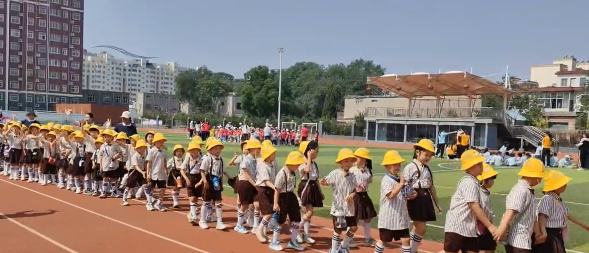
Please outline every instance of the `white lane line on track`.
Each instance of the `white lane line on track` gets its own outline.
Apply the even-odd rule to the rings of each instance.
[[[1,217],[10,222],[26,230],[32,234],[39,237],[52,244],[70,253],[80,253],[58,242],[39,232],[30,227],[27,226],[17,221],[1,212],[0,213],[0,217]]]
[[[37,194],[54,200],[94,215],[111,221],[119,224],[158,238],[172,243],[186,248],[191,250],[203,253],[213,253],[192,246],[175,240],[152,232],[132,225],[124,222],[93,211],[85,208],[63,200],[54,197],[38,191],[8,181],[4,179],[0,179],[0,180],[7,184],[13,185],[14,186]]]

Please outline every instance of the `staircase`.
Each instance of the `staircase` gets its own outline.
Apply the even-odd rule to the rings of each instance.
[[[546,134],[540,129],[536,127],[532,126],[520,126],[514,125],[515,120],[505,111],[504,112],[503,123],[509,132],[511,133],[512,137],[522,139],[532,145],[538,148],[538,143],[541,143],[543,138]]]

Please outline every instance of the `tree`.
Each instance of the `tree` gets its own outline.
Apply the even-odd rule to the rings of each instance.
[[[266,66],[258,66],[251,69],[245,74],[246,78],[246,83],[241,87],[242,106],[243,110],[249,115],[268,118],[274,116],[276,116],[278,100],[278,86],[275,80],[277,73],[273,69],[272,71]]]
[[[202,112],[207,112],[216,111],[219,99],[226,96],[230,90],[229,89],[228,80],[224,78],[225,76],[221,74],[213,72],[204,66],[195,70],[188,70],[181,73],[175,78],[176,90],[176,96],[180,102],[187,102],[192,107]]]
[[[575,110],[582,113],[578,113],[575,123],[575,125],[577,129],[585,129],[585,130],[589,129],[589,121],[587,118],[587,116],[589,112],[589,86],[585,85],[584,91],[575,98],[577,101],[575,102],[576,106],[575,105]]]
[[[533,125],[537,127],[546,128],[546,120],[543,116],[544,110],[544,105],[538,98],[537,94],[523,94],[512,98],[510,104],[510,109],[514,109],[518,111],[519,114],[526,118],[527,123]]]

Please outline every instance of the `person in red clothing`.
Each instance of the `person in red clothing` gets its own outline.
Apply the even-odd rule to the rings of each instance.
[[[287,133],[285,129],[281,129],[280,136],[280,142],[279,144],[281,145],[285,145],[287,142]]]
[[[308,139],[308,128],[305,126],[303,126],[301,132],[301,141],[307,141]]]

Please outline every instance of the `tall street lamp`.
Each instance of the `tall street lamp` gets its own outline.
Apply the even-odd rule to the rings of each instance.
[[[278,106],[277,123],[277,127],[280,128],[281,128],[281,103],[282,75],[282,55],[284,51],[283,47],[278,49],[279,53],[279,82],[278,87],[279,85],[278,98]]]

